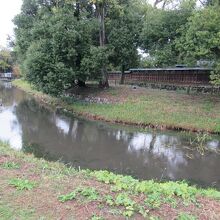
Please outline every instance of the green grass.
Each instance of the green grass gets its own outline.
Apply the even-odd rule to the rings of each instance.
[[[121,94],[121,89],[117,87],[104,91],[102,93],[114,98],[120,95],[126,98],[124,102],[112,104],[87,104],[70,98],[61,100],[46,96],[45,99],[54,104],[58,104],[72,112],[84,115],[97,116],[94,118],[114,122],[121,122],[130,124],[146,126],[149,125],[159,128],[178,129],[182,129],[194,131],[206,131],[214,133],[220,133],[220,97],[210,95],[198,94],[199,95],[194,94],[188,95],[175,92],[154,90],[147,90],[139,95],[134,94],[129,90],[125,90],[125,94]],[[37,96],[42,96],[42,93],[34,90],[27,82],[21,80],[17,80],[12,83],[22,89]],[[94,96],[100,95],[95,93]]]
[[[96,104],[89,104],[75,103],[72,107],[73,111],[87,113],[99,116],[105,119],[112,121],[121,121],[129,123],[138,124],[153,125],[159,128],[164,126],[173,129],[178,128],[182,128],[188,130],[201,130],[215,132],[220,132],[219,128],[220,120],[220,102],[218,103],[218,107],[212,108],[208,111],[203,109],[203,103],[190,103],[187,99],[184,104],[180,102],[175,104],[168,100],[170,102],[165,101],[166,97],[163,99],[159,99],[152,93],[151,100],[144,101],[140,100],[136,102],[128,101],[126,103],[118,104],[108,104],[104,105]]]

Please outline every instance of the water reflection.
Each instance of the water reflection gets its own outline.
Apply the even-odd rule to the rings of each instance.
[[[17,119],[17,118],[13,112],[13,111],[15,107],[13,105],[13,107],[6,109],[2,109],[2,111],[0,113],[0,140],[7,142],[15,149],[17,150],[21,150],[22,148],[22,131]]]
[[[186,179],[206,185],[210,185],[214,184],[220,188],[220,179],[219,175],[220,157],[217,153],[207,152],[203,157],[199,152],[190,150],[190,140],[194,137],[189,137],[183,134],[174,132],[168,133],[159,133],[130,132],[123,129],[113,128],[108,125],[102,123],[85,121],[59,114],[45,108],[17,89],[0,86],[0,97],[3,101],[3,109],[0,113],[0,139],[9,141],[12,146],[18,149],[22,148],[24,151],[33,153],[38,157],[44,157],[53,160],[61,159],[67,163],[84,168],[97,169],[107,169],[122,173],[130,174],[137,177],[147,179],[159,179],[163,178],[176,180],[177,179]],[[220,148],[219,136],[211,140],[207,141],[207,147],[215,150]]]

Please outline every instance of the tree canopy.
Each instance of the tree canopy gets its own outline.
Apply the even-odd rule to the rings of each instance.
[[[6,72],[10,72],[12,70],[13,62],[13,57],[12,53],[9,49],[2,47],[0,47],[0,73]]]
[[[199,60],[209,60],[213,65],[214,69],[212,77],[213,82],[219,83],[220,37],[219,21],[220,22],[219,4],[217,0],[201,1],[198,7],[198,1],[186,0],[171,0],[155,1],[155,5],[150,5],[144,0],[27,0],[23,0],[22,12],[14,18],[15,30],[16,37],[14,50],[23,75],[39,89],[54,95],[60,95],[67,89],[72,87],[76,82],[84,82],[91,79],[99,81],[102,86],[108,86],[108,70],[121,70],[123,83],[123,72],[133,67],[145,67],[138,52],[139,48],[148,53],[146,65],[154,67],[163,67],[172,66],[178,63],[183,63],[194,67]]]

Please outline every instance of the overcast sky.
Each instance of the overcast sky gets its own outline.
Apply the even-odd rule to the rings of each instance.
[[[8,35],[12,35],[13,33],[13,28],[14,28],[12,20],[16,14],[18,14],[20,11],[22,0],[0,0],[0,45],[2,46],[6,46],[6,40]]]

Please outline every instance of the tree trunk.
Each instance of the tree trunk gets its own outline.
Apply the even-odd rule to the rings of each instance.
[[[122,65],[121,76],[120,80],[120,84],[123,85],[124,84],[125,74],[125,65]]]
[[[74,15],[77,19],[78,22],[80,19],[80,4],[79,0],[77,0],[76,3],[76,9]],[[81,55],[79,51],[77,51],[78,53],[77,52],[76,64],[75,62],[76,67],[80,68],[81,64]],[[85,81],[81,80],[82,79],[77,79],[78,83],[76,84],[80,87],[86,87]],[[79,38],[77,38],[76,43],[79,44],[80,44],[80,42]]]
[[[104,47],[105,45],[105,5],[104,3],[101,3],[97,4],[98,15],[100,26],[99,35],[100,47]],[[101,69],[101,73],[102,77],[99,83],[100,86],[104,88],[107,87],[109,87],[108,79],[108,75],[105,64],[103,65]]]

